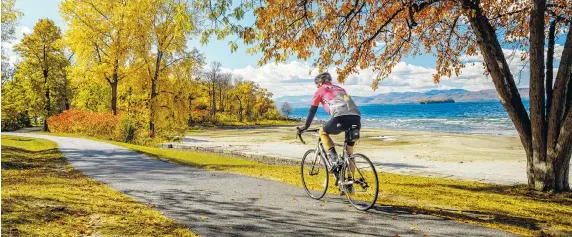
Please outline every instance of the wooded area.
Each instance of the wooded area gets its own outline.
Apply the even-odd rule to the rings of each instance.
[[[198,34],[200,30],[197,26],[198,10],[186,0],[174,0],[117,1],[113,0],[95,1],[66,0],[60,4],[61,13],[69,28],[65,33],[49,19],[41,19],[35,26],[32,33],[24,35],[22,41],[14,47],[22,59],[11,68],[3,48],[2,67],[2,130],[11,130],[30,125],[43,123],[46,131],[50,123],[45,123],[45,119],[69,109],[98,112],[108,112],[121,117],[122,121],[135,129],[140,136],[170,136],[183,133],[189,126],[221,124],[281,118],[269,92],[255,83],[239,76],[224,72],[221,64],[216,62],[206,65],[204,54],[196,49],[188,48],[187,41]],[[2,41],[13,39],[14,29],[21,14],[14,7],[14,1],[2,1]]]

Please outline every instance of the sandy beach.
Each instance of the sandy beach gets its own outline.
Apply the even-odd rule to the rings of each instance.
[[[512,136],[503,136],[445,133],[405,131],[364,128],[362,132],[362,137],[356,146],[356,151],[367,155],[375,164],[380,171],[402,174],[449,178],[501,184],[526,184],[526,166],[525,155],[518,137]],[[314,147],[317,137],[310,134],[305,134],[306,146],[295,138],[295,127],[272,127],[270,128],[242,129],[213,129],[191,130],[183,139],[183,144],[187,146],[209,148],[214,148],[227,152],[237,152],[245,154],[253,154],[286,159],[299,160],[306,150]],[[343,135],[338,135],[333,138],[338,143],[343,142]]]

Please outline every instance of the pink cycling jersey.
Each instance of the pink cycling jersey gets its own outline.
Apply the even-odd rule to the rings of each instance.
[[[318,88],[313,97],[312,106],[317,106],[321,103],[324,107],[327,112],[333,117],[337,117],[345,115],[361,115],[357,107],[351,98],[344,89],[338,86],[331,83],[326,83]]]

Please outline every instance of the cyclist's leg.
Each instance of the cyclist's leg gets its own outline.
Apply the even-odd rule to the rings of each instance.
[[[330,137],[329,135],[332,134],[338,134],[342,132],[343,130],[342,125],[341,125],[336,117],[334,117],[325,123],[323,127],[320,129],[319,134],[322,141],[325,149],[329,154],[333,155],[337,155],[336,151],[335,150],[335,145],[333,141]]]
[[[348,116],[343,116],[343,118],[341,122],[342,126],[343,129],[346,130],[350,128],[355,125],[356,125],[358,130],[359,129],[361,128],[361,120],[360,116],[355,115],[352,115]],[[350,155],[354,153],[354,148],[355,142],[347,142],[347,149],[348,155]]]
[[[361,120],[360,116],[348,116],[343,118],[342,124],[344,129],[346,130],[350,128],[355,125],[356,125],[359,130],[361,127]],[[346,150],[348,154],[348,157],[352,155],[354,150],[355,142],[351,141],[348,141],[347,144]],[[354,177],[355,167],[355,163],[354,159],[350,157],[349,160],[349,166],[351,173],[351,177]]]

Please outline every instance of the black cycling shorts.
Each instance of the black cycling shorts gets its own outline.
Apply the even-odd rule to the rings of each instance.
[[[344,116],[334,117],[332,118],[323,125],[323,130],[328,134],[339,134],[349,129],[353,125],[357,125],[357,129],[361,128],[361,117],[357,115],[342,115]],[[354,146],[355,142],[348,142],[349,147],[350,146]]]

